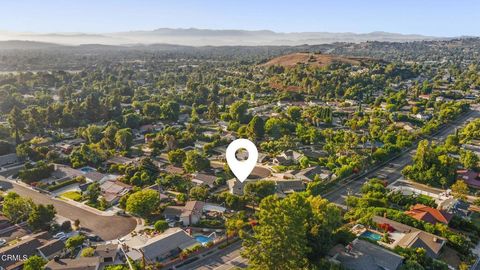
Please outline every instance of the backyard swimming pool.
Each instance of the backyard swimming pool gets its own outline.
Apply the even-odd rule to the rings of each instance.
[[[83,167],[79,169],[81,171],[86,174],[87,173],[92,172],[97,170],[91,167],[85,166],[87,167]]]
[[[209,242],[213,241],[213,239],[204,235],[196,235],[194,236],[196,240],[196,241],[202,244],[203,245],[207,244]]]
[[[368,231],[363,232],[360,236],[366,238],[371,239],[369,240],[377,241],[381,240],[382,236],[380,234],[370,231],[366,230]]]

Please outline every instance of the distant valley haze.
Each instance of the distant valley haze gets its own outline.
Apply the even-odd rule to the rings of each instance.
[[[276,32],[268,30],[221,30],[190,28],[160,28],[150,31],[132,31],[105,33],[82,33],[76,32],[48,33],[22,32],[0,31],[0,41],[16,40],[21,41],[30,41],[61,44],[66,45],[100,44],[109,45],[170,44],[190,46],[239,46],[286,45],[292,46],[306,44],[312,45],[319,44],[326,44],[338,42],[349,42],[356,43],[368,41],[406,42],[411,41],[430,40],[449,39],[452,37],[438,37],[413,34],[402,34],[385,32],[379,31],[367,33],[358,33],[346,32],[342,33],[324,32]]]

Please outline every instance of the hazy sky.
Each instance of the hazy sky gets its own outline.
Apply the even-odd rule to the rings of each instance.
[[[441,36],[480,35],[480,1],[470,0],[356,0],[290,0],[175,0],[169,1],[155,0],[5,0],[0,3],[0,30],[44,32],[107,32],[137,30],[151,30],[163,27],[180,28],[239,29],[253,30],[266,29],[282,32],[324,31],[331,32],[362,32],[381,31]]]

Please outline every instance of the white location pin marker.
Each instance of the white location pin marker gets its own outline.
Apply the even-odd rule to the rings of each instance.
[[[258,151],[254,143],[247,139],[238,139],[229,144],[226,150],[226,157],[227,163],[231,170],[237,178],[238,180],[242,182],[247,179],[250,174],[254,168],[257,162],[258,158]],[[248,152],[248,159],[241,161],[237,159],[236,155],[236,151],[243,148]]]

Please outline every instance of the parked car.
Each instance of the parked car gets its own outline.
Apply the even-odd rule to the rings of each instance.
[[[7,241],[5,239],[1,238],[0,241],[0,246],[3,246]]]
[[[55,239],[64,240],[68,238],[68,237],[64,232],[60,232],[56,234],[52,237]]]

